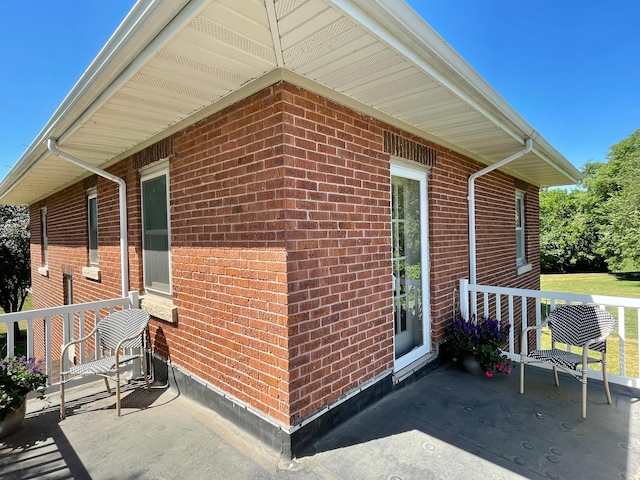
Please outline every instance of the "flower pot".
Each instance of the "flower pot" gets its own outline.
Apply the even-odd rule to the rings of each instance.
[[[475,375],[484,375],[485,373],[483,369],[477,359],[473,353],[465,353],[460,356],[460,364],[462,369],[466,372]]]
[[[22,424],[25,417],[26,411],[26,396],[22,402],[19,408],[9,413],[5,416],[4,420],[0,421],[0,438],[3,438],[13,433],[19,429]]]

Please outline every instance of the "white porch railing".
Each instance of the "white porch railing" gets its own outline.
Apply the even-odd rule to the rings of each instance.
[[[92,318],[94,322],[100,322],[100,310],[106,310],[110,313],[117,309],[126,309],[138,307],[138,292],[130,292],[128,297],[35,310],[26,311],[4,314],[0,314],[0,324],[6,325],[6,346],[0,343],[0,358],[16,355],[16,340],[14,336],[14,324],[26,320],[27,326],[26,357],[33,357],[36,349],[34,330],[34,321],[41,320],[43,345],[39,345],[39,350],[44,350],[44,359],[50,383],[54,375],[53,366],[60,356],[60,349],[55,356],[52,353],[54,346],[60,347],[72,339],[85,335],[85,321]],[[87,353],[82,346],[77,354],[80,363],[86,361]],[[54,338],[54,322],[61,327],[62,338]],[[96,349],[91,353],[99,358],[101,349]],[[99,345],[97,337],[94,344]],[[61,329],[55,329],[57,333]]]
[[[638,332],[640,328],[640,299],[620,297],[566,293],[468,284],[468,280],[462,279],[460,283],[460,312],[464,318],[469,318],[469,314],[489,317],[506,321],[511,325],[508,349],[504,352],[514,360],[519,361],[519,339],[523,328],[527,326],[540,325],[545,319],[547,314],[558,306],[568,304],[587,304],[606,309],[617,319],[617,330],[607,341],[607,369],[609,381],[623,385],[640,388],[640,357],[638,353]],[[550,348],[550,341],[538,330],[536,336],[536,348]],[[594,369],[589,371],[589,376],[600,379],[599,365]]]

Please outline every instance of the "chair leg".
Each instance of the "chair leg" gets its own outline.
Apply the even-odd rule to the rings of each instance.
[[[120,392],[121,388],[120,387],[120,372],[119,367],[116,371],[116,404],[117,416],[121,416]]]
[[[524,369],[525,371],[524,364],[524,357],[525,356],[521,355],[520,366],[520,394],[524,394]]]
[[[582,418],[586,420],[587,400],[587,370],[583,369],[581,381],[582,385]]]
[[[555,382],[556,387],[558,387],[560,386],[559,382],[558,371],[557,367],[554,364],[553,369],[553,370]]]
[[[142,360],[142,362],[143,374],[147,389],[148,390],[150,390],[150,386],[147,373],[147,368],[146,353],[143,349]]]
[[[602,366],[603,382],[606,396],[608,404],[612,404],[612,400],[609,386],[608,382],[606,366],[606,361],[603,353]]]
[[[109,394],[111,394],[111,390],[108,379],[107,377],[104,377],[105,385],[106,385],[106,389]]]

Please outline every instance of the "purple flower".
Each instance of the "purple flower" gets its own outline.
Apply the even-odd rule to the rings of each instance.
[[[43,397],[44,388],[47,384],[47,375],[44,366],[44,362],[31,358],[28,359],[24,356],[19,357],[15,356],[0,361],[0,421],[4,419],[7,414],[19,408],[26,394],[33,390],[40,390],[41,397]]]
[[[506,356],[502,354],[502,350],[505,346],[509,337],[510,324],[503,325],[500,320],[484,317],[477,321],[473,316],[470,321],[458,317],[446,328],[447,338],[447,345],[452,353],[455,360],[465,353],[470,353],[474,355],[483,369],[487,373],[487,377],[492,377],[495,372],[503,372],[508,375],[512,370],[508,367],[511,362]]]

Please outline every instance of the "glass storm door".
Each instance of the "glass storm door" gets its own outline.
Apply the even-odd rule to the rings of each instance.
[[[426,187],[427,179],[426,172],[402,166],[392,166],[391,173],[392,241],[393,293],[394,319],[394,338],[396,365],[396,371],[429,352],[430,346],[428,295],[427,206],[426,197]]]

